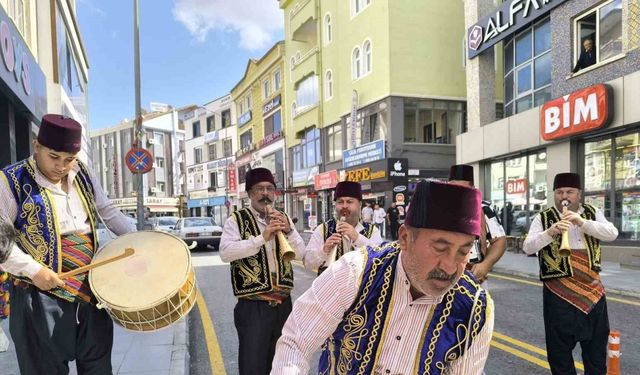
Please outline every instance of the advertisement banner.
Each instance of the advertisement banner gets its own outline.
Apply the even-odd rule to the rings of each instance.
[[[385,158],[385,140],[379,140],[369,143],[347,150],[343,151],[343,168],[349,168],[375,161],[381,160]]]

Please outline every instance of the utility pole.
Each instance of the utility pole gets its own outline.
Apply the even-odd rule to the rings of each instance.
[[[141,102],[140,93],[140,68],[139,45],[139,32],[138,9],[138,0],[134,0],[134,64],[135,86],[135,109],[136,113],[135,120],[135,127],[134,131],[135,137],[135,148],[142,148],[142,138],[143,134],[142,125]],[[137,192],[136,196],[137,200],[137,229],[142,230],[144,226],[144,198],[143,175],[142,173],[135,174],[137,183]]]

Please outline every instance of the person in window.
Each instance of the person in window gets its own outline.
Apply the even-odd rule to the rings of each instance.
[[[571,73],[575,73],[582,69],[586,68],[595,64],[596,62],[596,55],[593,49],[593,44],[594,44],[592,39],[588,38],[583,41],[583,49],[580,55],[577,63]]]

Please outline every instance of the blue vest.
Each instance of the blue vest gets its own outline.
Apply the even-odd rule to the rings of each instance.
[[[400,249],[395,241],[382,248],[366,248],[366,262],[357,296],[333,334],[326,342],[320,358],[319,374],[372,374],[385,337],[384,333],[390,308]],[[468,339],[470,344],[484,326],[488,313],[487,304],[490,297],[482,289],[476,308],[472,311],[474,297],[479,285],[466,270],[461,278],[445,295],[423,326],[414,329],[421,329],[424,334],[418,347],[412,373],[423,374],[442,374],[449,365],[464,354],[465,344]],[[473,317],[470,335],[466,334],[466,328],[473,312]]]
[[[36,181],[36,166],[34,160],[26,159],[12,165],[6,166],[0,174],[9,186],[17,204],[17,217],[14,225],[19,233],[17,240],[20,248],[31,256],[38,262],[58,273],[62,271],[62,244],[53,199],[47,189],[40,186]],[[77,162],[80,168],[70,188],[76,188],[87,212],[93,233],[95,232],[97,213],[94,196],[94,189],[85,166],[81,162]],[[94,249],[98,249],[97,236],[94,236]]]

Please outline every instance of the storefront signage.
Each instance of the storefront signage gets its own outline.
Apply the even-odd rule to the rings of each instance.
[[[251,121],[252,117],[252,113],[250,110],[242,114],[238,119],[238,127],[240,127]]]
[[[278,106],[280,106],[281,102],[281,95],[279,95],[274,98],[268,103],[263,106],[263,115],[268,113],[270,112]]]
[[[540,128],[542,139],[549,141],[591,131],[604,127],[609,123],[612,116],[613,107],[612,88],[605,84],[599,84],[597,85],[585,88],[546,103],[542,107],[541,111]]]
[[[388,166],[388,174],[390,179],[406,179],[408,176],[408,159],[404,158],[387,158]]]
[[[316,175],[314,179],[314,189],[317,191],[323,190],[332,189],[337,185],[338,179],[338,174],[336,170],[331,171],[327,172]]]
[[[555,7],[563,3],[566,0],[511,0],[505,2],[492,13],[484,17],[468,29],[467,36],[468,58],[472,59],[482,52],[525,26],[530,25],[532,21],[545,14]]]
[[[228,177],[228,188],[229,192],[235,192],[237,189],[236,169],[236,165],[234,163],[230,163],[227,167]]]
[[[4,83],[19,100],[38,119],[42,117],[46,108],[46,85],[44,75],[23,39],[20,33],[16,28],[4,10],[0,6],[0,47],[4,69],[0,68],[0,77]]]
[[[527,179],[519,179],[515,180],[511,180],[507,181],[506,188],[506,193],[509,194],[522,194],[526,193],[527,189],[527,185],[528,183]]]
[[[213,197],[200,199],[191,199],[187,201],[187,208],[202,207],[209,207],[220,206],[225,205],[226,198],[222,196],[217,197]]]
[[[230,164],[232,159],[230,158],[226,158],[224,159],[220,159],[207,163],[207,170],[211,170],[219,168],[223,168]]]
[[[313,185],[315,178],[318,174],[319,166],[315,166],[313,167],[300,170],[294,171],[292,177],[292,187],[306,186]]]
[[[264,138],[259,141],[258,144],[258,148],[261,148],[273,143],[279,140],[283,137],[283,133],[281,132],[275,132],[268,135]]]
[[[372,180],[383,179],[386,177],[386,170],[381,170],[372,172],[370,167],[361,168],[347,171],[346,172],[346,180],[349,181],[359,182]]]
[[[343,151],[343,167],[348,168],[371,162],[384,159],[385,157],[385,140],[378,140],[358,147]]]
[[[245,146],[240,149],[236,152],[236,157],[239,158],[244,155],[249,153],[255,149],[255,145],[253,142],[252,144]]]
[[[178,198],[164,198],[144,197],[144,205],[178,205]],[[136,205],[138,199],[134,198],[120,198],[118,199],[111,199],[111,203],[116,206]]]

